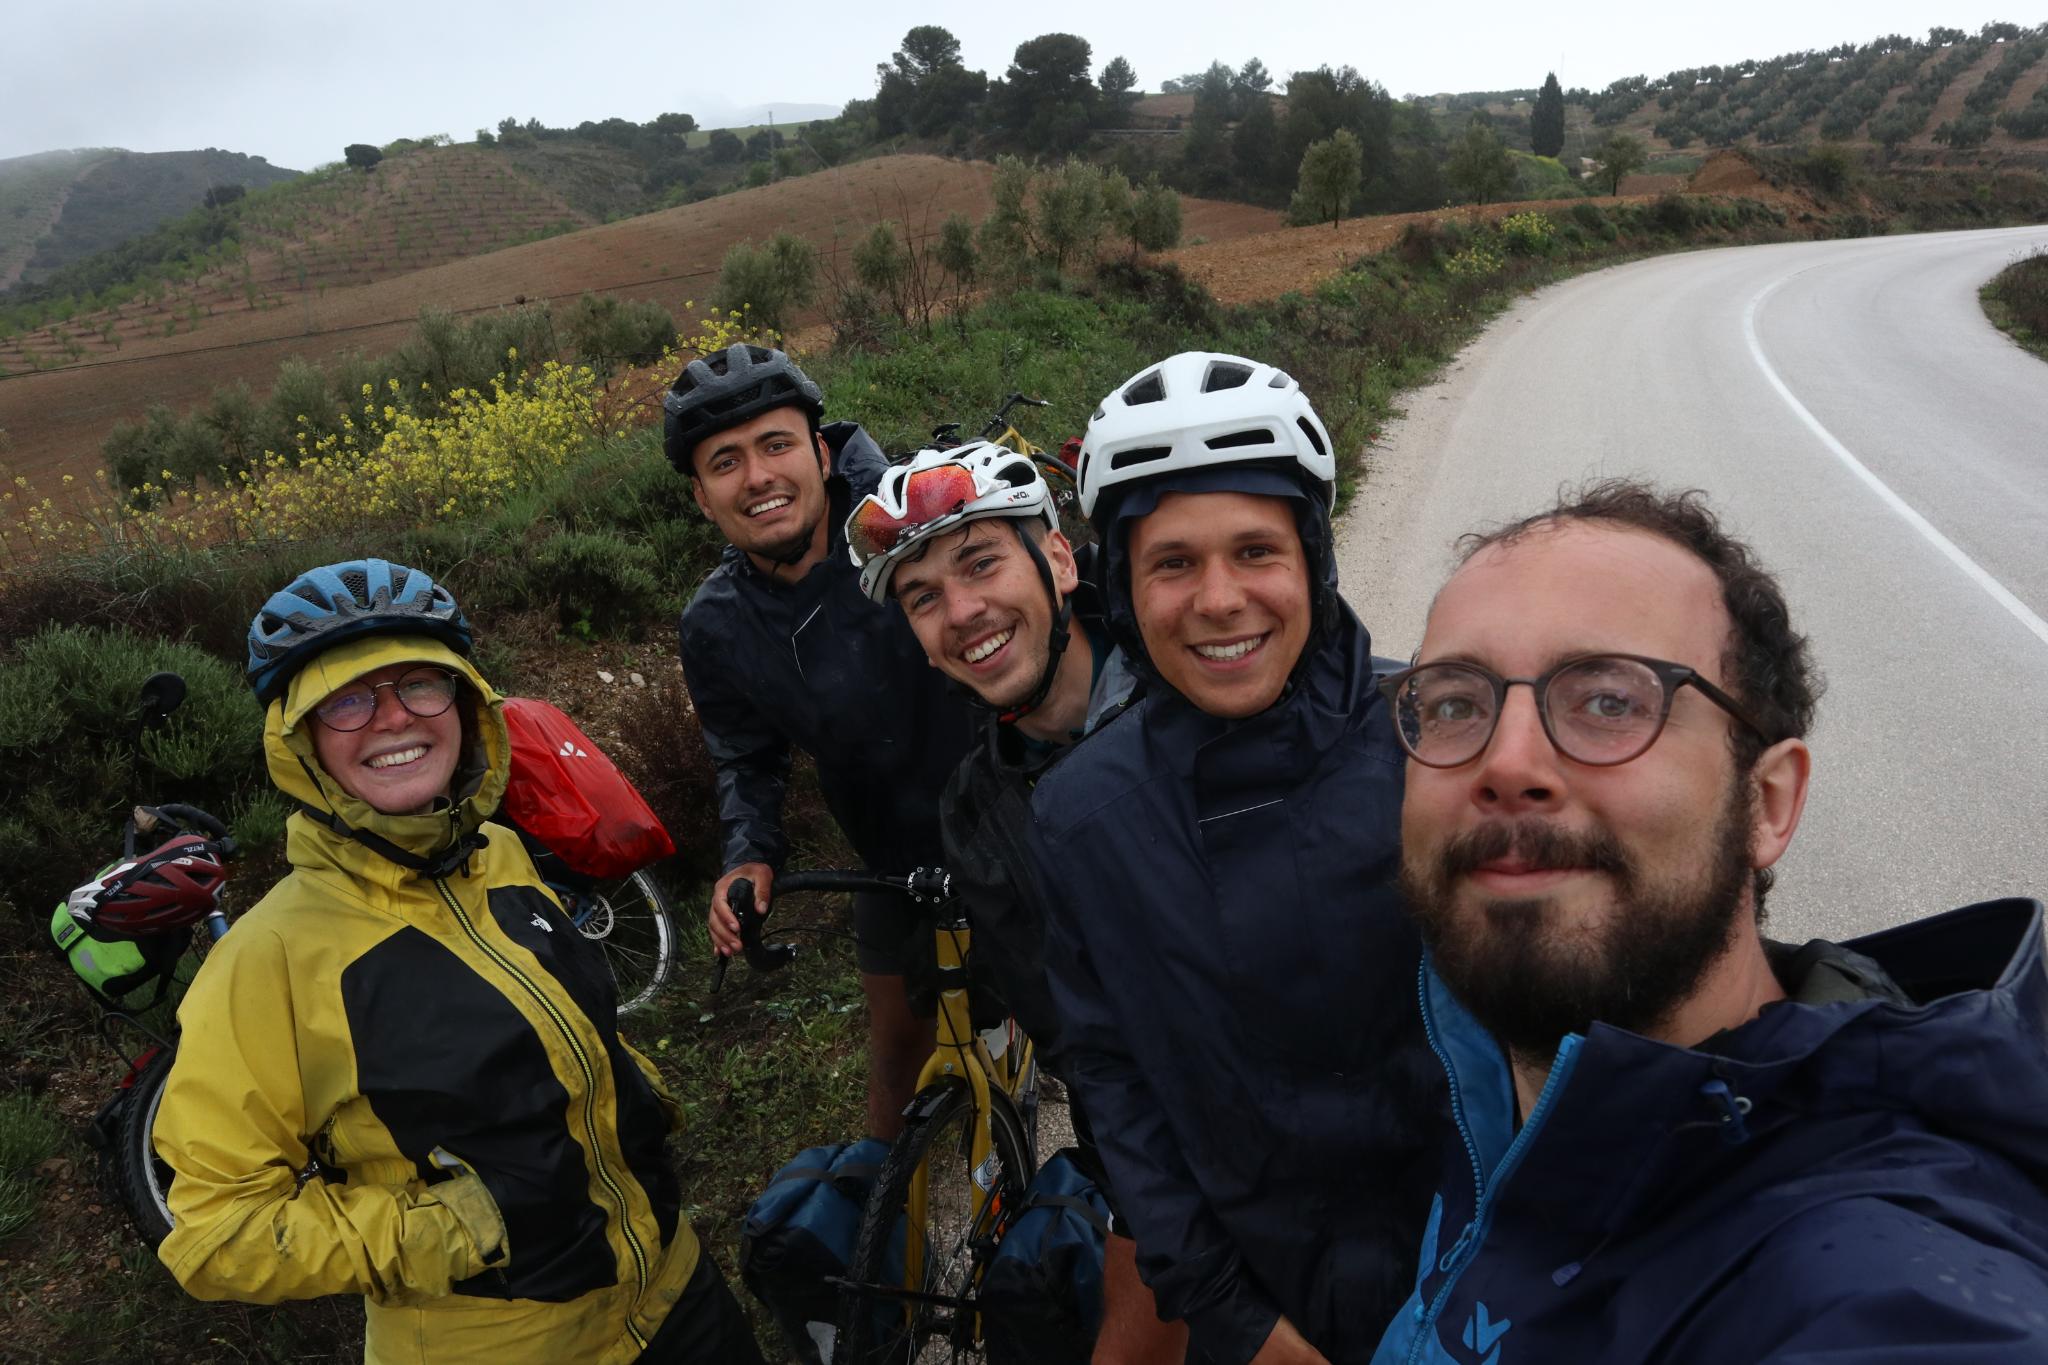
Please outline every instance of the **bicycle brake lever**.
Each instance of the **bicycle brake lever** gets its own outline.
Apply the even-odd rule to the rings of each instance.
[[[742,950],[751,968],[757,972],[772,972],[788,964],[797,955],[797,944],[764,945],[761,935],[766,916],[755,909],[755,890],[750,878],[738,878],[727,890],[728,905],[738,921]],[[716,993],[721,989],[731,962],[731,957],[719,954],[714,966],[712,992]]]

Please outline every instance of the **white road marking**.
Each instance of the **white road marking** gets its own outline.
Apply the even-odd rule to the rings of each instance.
[[[1757,313],[1765,300],[1793,276],[1785,276],[1758,293],[1746,307],[1743,320],[1745,338],[1755,365],[1789,408],[1839,460],[1891,509],[2045,645],[2048,645],[2048,624],[1865,466],[1790,390],[1763,353],[1756,328]]]

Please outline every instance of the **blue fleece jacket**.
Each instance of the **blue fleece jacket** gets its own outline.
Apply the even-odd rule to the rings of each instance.
[[[1517,1132],[1512,1080],[1498,1048],[1427,968],[1420,975],[1421,1010],[1451,1085],[1462,1142],[1430,1215],[1415,1294],[1383,1338],[1374,1365],[1539,1365],[1653,1361],[1663,1365],[1852,1362],[1861,1365],[2006,1365],[2048,1360],[2048,996],[2038,901],[1987,902],[1858,940],[1799,965],[1773,960],[1793,998],[1694,1048],[1673,1047],[1602,1025],[1566,1039],[1545,1090]],[[1862,982],[1813,1004],[1812,969]]]

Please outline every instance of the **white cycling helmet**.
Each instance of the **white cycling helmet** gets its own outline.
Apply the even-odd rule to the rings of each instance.
[[[972,521],[991,517],[1038,518],[1050,532],[1060,529],[1054,495],[1030,457],[991,442],[973,442],[950,450],[927,449],[885,472],[876,490],[855,507],[844,527],[850,556],[860,570],[860,588],[872,601],[886,601],[894,568],[932,539]]]
[[[1322,488],[1326,507],[1333,500],[1336,468],[1328,434],[1294,378],[1268,364],[1220,353],[1189,352],[1172,356],[1123,383],[1106,398],[1090,420],[1081,451],[1077,476],[1081,514],[1092,520],[1105,493],[1123,485],[1171,473],[1256,462],[1292,461]]]

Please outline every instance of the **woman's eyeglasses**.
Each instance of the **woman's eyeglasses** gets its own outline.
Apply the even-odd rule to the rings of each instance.
[[[409,670],[398,678],[373,685],[353,684],[338,690],[313,708],[313,714],[330,730],[345,732],[358,730],[369,724],[375,714],[378,689],[390,688],[401,706],[413,715],[422,718],[431,718],[442,714],[453,704],[459,689],[458,678],[445,670],[429,665]]]

